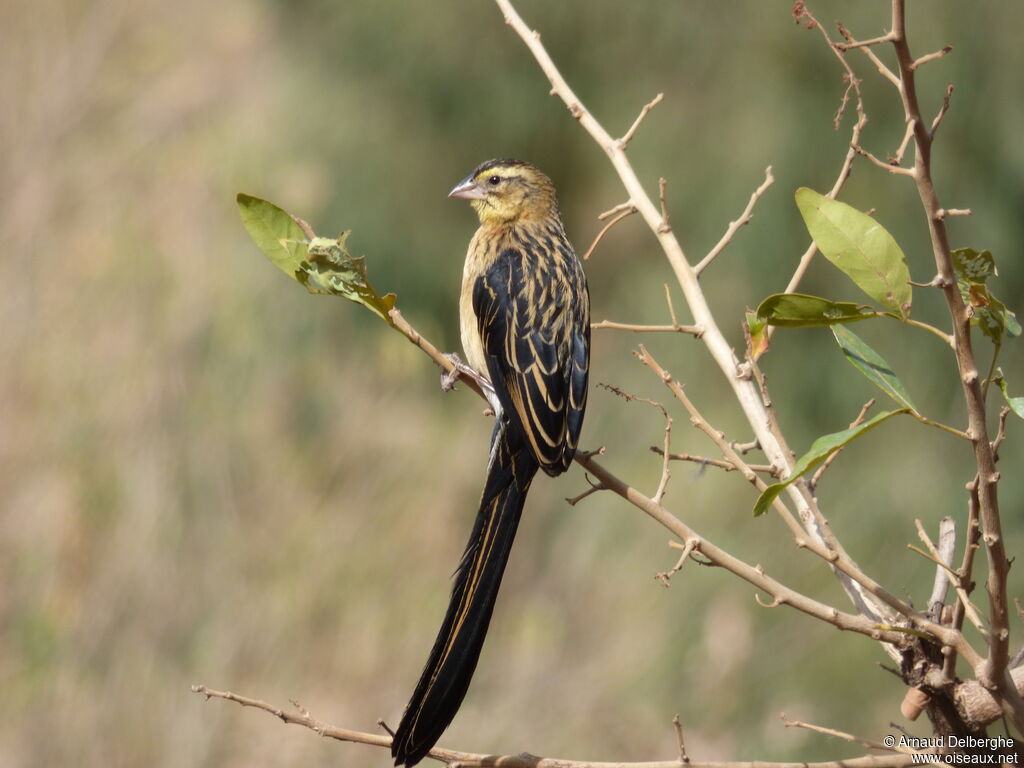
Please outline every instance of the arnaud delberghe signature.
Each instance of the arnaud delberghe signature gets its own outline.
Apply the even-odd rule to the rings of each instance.
[[[985,749],[993,751],[1012,748],[1015,746],[1013,739],[1003,736],[981,738],[970,736],[959,737],[954,735],[920,738],[902,735],[898,739],[898,746],[914,749],[929,749],[933,748],[946,749]]]

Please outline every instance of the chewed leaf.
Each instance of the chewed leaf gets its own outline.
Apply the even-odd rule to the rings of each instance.
[[[900,405],[915,412],[917,411],[906,389],[885,360],[859,337],[846,327],[834,326],[832,331],[847,360],[890,397]]]
[[[863,291],[873,299],[903,317],[909,317],[912,298],[910,277],[903,252],[890,233],[871,217],[844,203],[830,199],[808,188],[799,188],[796,193],[796,202],[811,236],[825,257],[848,276]]]
[[[390,324],[393,323],[388,313],[395,306],[395,294],[378,295],[367,280],[365,258],[352,258],[344,245],[351,231],[345,231],[336,239],[316,237],[310,241],[308,252],[309,261],[303,265],[301,280],[311,292],[340,295],[365,306]]]
[[[908,408],[894,411],[882,412],[866,422],[852,428],[822,436],[815,440],[808,452],[798,459],[790,475],[786,480],[770,485],[761,494],[754,505],[754,515],[758,516],[764,513],[785,488],[797,479],[816,467],[833,453],[895,415],[909,412]]]
[[[763,300],[757,310],[757,316],[770,325],[793,327],[827,326],[877,317],[878,313],[867,306],[850,302],[834,302],[823,298],[801,294],[774,294]]]
[[[236,199],[244,226],[255,243],[260,248],[270,261],[296,280],[302,280],[299,276],[300,265],[305,258],[305,245],[306,237],[302,230],[287,212],[272,203],[240,192]]]
[[[273,263],[302,284],[312,293],[339,295],[361,304],[392,325],[389,312],[395,306],[395,294],[378,295],[368,281],[364,258],[352,258],[344,245],[350,232],[346,231],[337,239],[309,236],[288,213],[268,201],[240,193],[237,200],[243,222],[253,240]]]
[[[951,251],[954,269],[958,277],[973,282],[984,283],[990,277],[998,274],[992,254],[987,250],[979,252],[970,248],[960,248]]]
[[[963,301],[970,308],[972,324],[977,325],[986,336],[997,346],[1001,344],[1004,336],[1015,337],[1021,335],[1021,326],[1014,313],[1010,310],[990,292],[986,282],[989,277],[997,275],[994,259],[988,250],[979,252],[969,248],[959,248],[951,252],[955,272]]]

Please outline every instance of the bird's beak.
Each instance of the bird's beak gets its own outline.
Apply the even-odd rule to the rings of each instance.
[[[466,177],[453,188],[447,196],[450,198],[473,200],[485,198],[485,191],[481,186],[473,181],[472,177]]]

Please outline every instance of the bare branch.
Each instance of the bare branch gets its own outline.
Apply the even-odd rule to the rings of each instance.
[[[972,211],[969,209],[957,209],[955,208],[951,209],[939,208],[934,215],[940,220],[950,216],[967,216],[972,215]]]
[[[637,212],[636,207],[631,206],[621,211],[602,228],[590,246],[581,258],[584,260],[588,260],[599,243],[606,234],[619,222],[625,218]]]
[[[954,88],[951,82],[947,87],[942,105],[932,122],[930,129],[931,138],[934,140],[935,135],[940,124],[943,118],[949,109],[951,98]]]
[[[931,595],[929,599],[928,606],[934,620],[940,620],[943,606],[947,595],[951,573],[955,578],[955,573],[952,569],[952,563],[956,542],[956,535],[955,524],[952,518],[947,516],[942,518],[939,522],[939,543],[933,553],[942,563],[944,567],[937,567]],[[930,543],[925,534],[923,539],[928,547]],[[919,535],[924,531],[923,526],[919,528]]]
[[[849,97],[851,87],[856,95],[856,105],[857,119],[851,131],[850,145],[832,189],[825,196],[835,200],[849,176],[856,153],[852,146],[858,144],[867,120],[860,88],[860,81],[846,59],[844,52],[836,48],[827,31],[805,6],[801,11],[811,27],[817,29],[837,58],[844,70],[844,79],[847,85],[840,108],[837,112],[837,118],[844,109]],[[808,247],[800,258],[797,266],[785,290],[788,294],[794,292],[805,274],[817,252],[817,245],[812,240]],[[774,334],[774,328],[768,328],[769,335]],[[842,24],[839,31],[844,32]]]
[[[861,46],[860,48],[876,67],[881,75],[891,82],[898,90],[901,86],[899,77],[882,62],[871,48],[870,46]],[[840,33],[849,44],[854,42],[851,34],[842,23],[837,25]]]
[[[784,712],[780,716],[786,728],[792,727],[801,728],[862,745],[871,749],[893,752],[897,751],[912,754],[918,752],[915,750],[909,750],[905,748],[889,747],[880,742],[876,742],[841,731],[801,721],[796,721],[788,719]]]
[[[671,227],[669,221],[669,213],[667,207],[666,195],[667,181],[665,178],[659,178],[659,197],[661,209],[661,219],[657,229],[658,233],[665,234],[671,232]]]
[[[731,241],[737,231],[751,220],[754,207],[761,196],[774,181],[771,170],[771,166],[767,166],[765,173],[765,180],[754,192],[742,214],[737,220],[730,222],[726,232],[720,240],[698,264],[694,267],[694,271],[699,275],[725,248]]]
[[[893,174],[909,176],[913,177],[915,172],[914,170],[883,161],[860,146],[853,143],[852,147],[857,153],[865,157],[877,166]]]
[[[946,45],[940,50],[920,57],[911,64],[911,69],[914,71],[925,64],[943,57],[949,53],[955,48],[951,45]]]
[[[710,466],[722,469],[726,471],[738,471],[740,468],[731,462],[717,459],[685,453],[671,453],[668,458],[673,461],[684,461],[696,463],[705,466]],[[747,466],[755,472],[772,475],[778,474],[778,469],[769,465],[762,465],[748,464]],[[651,446],[650,450],[660,455],[664,455],[662,449],[656,446]]]
[[[693,552],[697,550],[699,543],[696,539],[689,539],[682,547],[682,553],[673,568],[666,572],[660,572],[655,574],[655,578],[661,582],[667,589],[670,585],[671,577],[681,570],[687,560]],[[680,545],[676,542],[670,541],[668,546],[679,549]]]
[[[681,757],[670,760],[638,762],[595,762],[541,757],[525,753],[501,756],[466,752],[435,747],[427,755],[448,765],[468,768],[680,768],[680,760],[692,768],[909,768],[912,764],[910,756],[900,755],[865,755],[855,758],[815,763],[800,762],[776,763],[759,761],[753,762],[721,762],[691,761],[685,757],[685,749]],[[386,748],[390,747],[391,737],[350,730],[320,723],[299,707],[299,714],[294,714],[265,702],[232,693],[213,690],[201,685],[194,685],[191,690],[208,698],[218,698],[262,710],[289,724],[301,725],[326,738]]]
[[[585,478],[590,485],[589,489],[574,497],[566,497],[565,500],[570,506],[574,506],[586,498],[595,493],[606,489],[604,485],[600,483],[592,483],[586,475]]]
[[[673,723],[677,739],[679,754],[679,762],[685,765],[691,763],[686,751],[684,736],[678,712],[673,718]]]
[[[874,38],[862,41],[851,40],[846,43],[835,43],[833,44],[837,49],[845,52],[853,49],[862,48],[879,45],[891,42],[894,40],[892,33]]]
[[[891,164],[899,166],[902,165],[904,155],[914,133],[914,121],[908,119],[904,136],[896,152],[891,159]]]
[[[915,524],[919,536],[929,550],[928,554],[922,552],[914,547],[910,547],[926,557],[937,565],[939,573],[944,573],[955,578],[957,573],[952,570],[951,564],[952,556],[952,545],[947,544],[948,554],[948,561],[944,554],[937,549],[928,536],[920,520],[915,519]],[[982,636],[987,638],[988,632],[984,622],[971,602],[959,579],[954,579],[953,584],[969,619]],[[943,519],[949,529],[952,530],[952,520],[948,517]],[[938,586],[938,574],[932,598],[934,600]],[[941,601],[940,599],[938,615],[941,616]],[[929,609],[932,610],[932,601],[929,601]],[[943,596],[945,590],[943,586]],[[952,540],[955,545],[955,539]]]
[[[664,99],[664,93],[658,93],[654,99],[643,107],[639,115],[623,137],[619,138],[617,142],[620,149],[625,149],[629,142],[633,137],[643,120],[652,109]]]
[[[591,324],[591,330],[614,329],[635,332],[672,332],[688,334],[698,338],[702,335],[703,331],[699,326],[685,325],[647,325],[620,323],[607,320],[603,320],[599,322]]]
[[[999,478],[988,433],[985,403],[971,341],[970,316],[956,283],[948,237],[943,216],[937,215],[942,208],[932,180],[931,165],[933,135],[924,125],[917,93],[914,62],[907,40],[905,18],[905,0],[892,0],[892,36],[900,73],[900,94],[906,119],[913,120],[916,155],[914,179],[929,228],[936,267],[943,284],[943,294],[953,322],[957,361],[968,415],[968,434],[973,444],[977,469],[976,488],[978,493],[979,515],[988,564],[987,590],[989,598],[990,629],[988,656],[984,663],[972,666],[980,682],[996,692],[1005,712],[1010,716],[1019,732],[1024,733],[1024,700],[1013,686],[1008,676],[1009,646],[1008,605],[1006,587],[1008,566],[1002,529],[997,488]]]
[[[605,220],[627,209],[637,210],[631,201],[627,201],[627,202],[619,204],[610,209],[603,212],[597,216],[598,220]]]
[[[829,455],[815,472],[808,484],[809,490],[813,493],[815,492],[817,485],[824,473],[831,465],[842,450],[842,446],[840,448]],[[851,429],[863,422],[867,412],[875,403],[875,399],[871,398],[866,402],[853,422],[849,426]]]
[[[667,207],[664,203],[664,183],[659,184],[662,202],[660,211],[643,188],[627,156],[601,124],[589,113],[564,79],[537,35],[526,25],[509,0],[495,0],[505,19],[529,49],[552,86],[552,93],[557,95],[605,153],[618,174],[630,199],[658,240],[677,279],[696,325],[704,329],[701,338],[732,389],[763,450],[772,464],[790,469],[793,459],[767,427],[769,421],[758,391],[751,381],[736,375],[739,363],[731,345],[717,325],[695,273],[667,220]],[[879,622],[890,615],[888,609],[850,580],[840,580],[856,606]],[[791,486],[785,492],[795,505],[807,528],[807,535],[812,540],[821,541],[808,500],[800,488]]]

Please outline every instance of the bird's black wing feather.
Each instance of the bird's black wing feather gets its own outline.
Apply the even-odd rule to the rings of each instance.
[[[527,439],[537,461],[548,474],[558,474],[566,470],[574,456],[585,406],[589,363],[589,310],[585,278],[567,242],[557,243],[563,250],[555,255],[534,253],[528,248],[506,248],[474,286],[473,302],[488,366],[488,374],[506,416]]]

